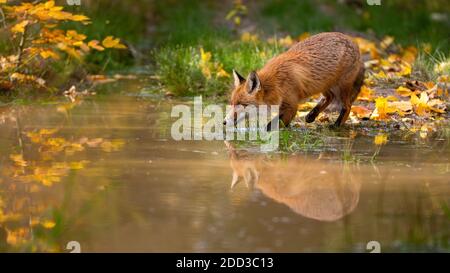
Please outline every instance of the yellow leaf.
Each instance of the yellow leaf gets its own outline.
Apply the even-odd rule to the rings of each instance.
[[[52,135],[58,132],[60,130],[56,128],[53,129],[43,129],[39,130],[38,134],[39,133],[41,135]]]
[[[25,28],[29,23],[28,19],[23,21],[15,25],[11,28],[11,31],[14,33],[22,33],[22,35],[25,31]]]
[[[89,164],[89,161],[83,160],[84,161],[75,162],[71,162],[69,165],[70,169],[75,170],[83,169],[88,162]]]
[[[411,104],[415,107],[415,111],[417,115],[422,116],[424,116],[427,112],[429,109],[428,103],[429,97],[428,99],[428,95],[425,91],[420,94],[420,98],[419,98],[414,94],[411,95],[411,99],[410,100]]]
[[[369,109],[363,106],[352,106],[351,110],[358,118],[362,119],[366,118],[370,118],[371,114],[372,114],[372,110]]]
[[[375,136],[374,140],[374,144],[379,145],[383,145],[387,143],[388,142],[388,138],[386,134],[377,134],[379,135]]]
[[[223,68],[219,68],[216,74],[217,77],[220,78],[226,78],[230,77],[229,73],[226,72]]]
[[[234,21],[235,25],[239,26],[241,23],[241,18],[238,16],[237,15],[234,19]]]
[[[51,229],[55,227],[56,225],[57,224],[53,221],[51,220],[47,220],[41,223],[44,228],[47,229]]]
[[[379,57],[379,53],[376,45],[372,42],[363,38],[357,37],[353,39],[358,45],[361,53],[364,54],[370,54],[371,58],[374,59],[378,59]]]
[[[112,36],[108,36],[103,40],[102,45],[106,48],[127,49],[126,48],[126,46],[120,43],[120,39],[119,38],[115,38]]]
[[[98,51],[104,51],[104,46],[103,48],[100,44],[99,46],[99,41],[97,40],[93,40],[89,42],[88,45],[90,47]]]
[[[307,111],[312,109],[318,104],[315,102],[305,102],[305,103],[298,105],[298,111]]]
[[[63,43],[59,43],[57,46],[59,49],[65,52],[71,56],[79,60],[81,60],[82,54],[80,53],[82,52],[75,49],[74,48]]]
[[[385,120],[389,118],[388,113],[388,101],[386,98],[382,97],[379,97],[375,99],[376,108],[374,112],[372,114],[371,119],[380,120]]]
[[[26,161],[23,159],[23,155],[21,154],[11,154],[10,157],[11,160],[14,161],[15,165],[22,167],[26,167],[28,165]]]
[[[379,71],[379,72],[373,75],[374,76],[377,78],[383,78],[381,79],[387,78],[387,77],[386,73],[382,70]]]
[[[53,1],[49,1],[45,3],[44,6],[46,9],[50,9],[55,6],[55,2]]]
[[[60,58],[59,55],[51,50],[44,50],[39,53],[42,58],[46,59],[50,58],[58,60]]]
[[[401,65],[401,69],[400,70],[397,74],[397,75],[402,76],[409,76],[411,74],[412,70],[412,68],[410,64],[408,63]]]
[[[246,42],[257,42],[258,40],[258,36],[257,34],[253,34],[252,36],[252,34],[248,32],[244,32],[241,36],[241,41]]]
[[[429,109],[435,112],[443,114],[446,112],[446,103],[443,101],[439,99],[433,99],[429,101],[428,100],[427,106],[428,104]]]
[[[398,101],[398,98],[392,95],[390,95],[385,98],[389,101]]]
[[[291,46],[294,42],[290,35],[287,35],[286,37],[279,39],[278,43],[283,46],[287,47]]]
[[[385,49],[389,47],[394,41],[394,37],[390,36],[385,36],[380,45],[381,47],[381,48]]]
[[[205,52],[203,48],[200,48],[201,58],[201,62],[206,63],[210,61],[212,56],[213,55],[209,52]]]
[[[428,54],[431,54],[432,49],[432,45],[429,43],[422,43],[421,46],[423,51]]]
[[[111,152],[120,150],[125,143],[123,140],[115,140],[111,141],[105,141],[99,146],[101,147],[103,151],[107,152]]]
[[[77,41],[83,41],[87,38],[86,35],[82,34],[79,34],[77,31],[73,30],[68,30],[66,34],[67,38],[70,39]]]
[[[85,22],[90,20],[90,18],[86,16],[82,15],[74,15],[70,17],[70,20],[78,22]]]
[[[397,94],[398,94],[401,96],[407,97],[412,95],[410,94],[413,94],[413,91],[412,91],[408,88],[401,86],[396,89]]]
[[[301,34],[298,38],[299,41],[302,41],[310,37],[310,33],[309,32],[305,32]]]
[[[396,112],[401,116],[403,116],[411,111],[412,111],[412,105],[410,101],[395,101],[393,102],[389,102],[389,110],[395,111]]]
[[[413,46],[409,46],[409,47],[405,49],[403,53],[402,60],[410,64],[412,64],[415,60],[418,52],[417,48]]]
[[[372,96],[374,93],[374,91],[368,87],[364,85],[361,88],[360,92],[358,96],[358,100],[366,101],[370,101],[372,100]]]

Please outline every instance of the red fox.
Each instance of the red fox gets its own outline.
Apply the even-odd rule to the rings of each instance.
[[[358,45],[353,42],[351,38],[341,33],[332,32],[317,34],[294,45],[287,51],[273,58],[259,72],[252,71],[246,79],[233,69],[234,83],[234,89],[231,95],[231,103],[232,109],[227,116],[223,124],[236,123],[239,109],[244,108],[235,106],[260,105],[278,105],[280,110],[279,118],[287,127],[296,115],[299,102],[313,95],[321,93],[323,97],[320,101],[308,114],[305,118],[306,122],[311,123],[332,102],[337,102],[341,107],[340,114],[333,127],[338,127],[344,124],[348,117],[353,103],[360,91],[364,78],[364,66],[359,51]]]

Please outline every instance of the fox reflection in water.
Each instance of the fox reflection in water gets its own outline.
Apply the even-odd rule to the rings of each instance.
[[[230,155],[230,163],[233,173],[231,188],[235,188],[239,181],[243,180],[249,189],[258,189],[266,196],[287,206],[296,213],[305,217],[321,221],[336,221],[351,213],[358,205],[361,185],[361,179],[351,171],[354,165],[307,157],[296,155],[281,159],[269,159],[263,155],[253,155],[244,151],[237,151],[229,142],[225,142]]]

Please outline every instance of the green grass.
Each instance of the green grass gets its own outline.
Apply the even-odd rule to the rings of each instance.
[[[304,32],[309,32],[330,31],[333,27],[333,19],[327,16],[324,16],[318,8],[317,2],[309,1],[284,0],[284,1],[273,0],[269,1],[262,1],[261,14],[262,16],[255,17],[255,18],[261,26],[269,32],[277,33],[280,32],[286,32],[296,36]]]
[[[232,30],[214,20],[221,19],[220,10],[222,6],[220,2],[216,1],[201,1],[197,0],[179,1],[174,0],[172,1],[155,1],[154,6],[154,11],[156,15],[155,26],[155,32],[152,38],[154,44],[159,46],[190,45],[196,45],[204,42],[208,40],[211,41],[226,39],[230,40],[232,37]]]
[[[65,29],[76,29],[85,34],[91,39],[101,40],[109,35],[119,37],[145,57],[138,63],[129,50],[119,50],[92,54],[79,66],[91,74],[129,69],[141,63],[151,63],[155,74],[159,76],[166,91],[183,96],[202,95],[216,97],[221,97],[229,92],[233,78],[206,78],[199,67],[200,57],[200,48],[212,53],[212,61],[221,65],[229,75],[234,68],[244,75],[262,66],[271,57],[284,50],[276,45],[263,42],[253,43],[244,43],[239,40],[239,36],[224,18],[231,7],[231,2],[190,0],[151,1],[137,0],[132,3],[124,1],[87,0],[79,7],[64,6],[69,12],[87,14],[92,20],[92,24],[85,26],[69,23],[65,25]],[[433,46],[431,54],[421,54],[414,67],[417,78],[434,80],[437,75],[434,70],[436,63],[449,60],[450,44],[448,33],[450,16],[450,7],[446,0],[390,1],[383,1],[381,6],[369,6],[363,1],[359,9],[333,0],[262,0],[251,2],[243,1],[248,7],[248,15],[238,29],[259,34],[262,40],[272,35],[283,36],[288,34],[294,37],[304,32],[314,33],[335,30],[357,32],[381,39],[386,35],[395,36],[395,41],[403,45],[414,45],[419,47],[424,43],[429,43]],[[63,63],[53,67],[57,75],[65,75],[55,84],[60,88],[66,78],[78,79],[72,70],[76,70],[73,65],[67,68]],[[8,45],[6,39],[0,39],[0,53],[8,51]],[[431,18],[433,13],[447,15],[446,21],[437,21]]]
[[[80,7],[72,6],[65,6],[65,10],[78,14],[79,13],[86,15],[92,20],[92,23],[86,26],[74,23],[68,23],[64,25],[64,29],[74,29],[81,33],[84,33],[90,40],[95,39],[101,41],[109,35],[120,38],[126,45],[130,46],[135,50],[141,51],[149,48],[150,39],[145,35],[146,23],[145,11],[147,6],[145,1],[141,0],[135,1],[131,5],[129,2],[117,1],[98,0],[96,1],[84,1]],[[136,61],[128,50],[115,50],[107,52],[94,52],[87,57],[84,65],[90,73],[97,73],[115,70],[123,70],[136,64]]]
[[[329,0],[314,1],[310,0],[299,1],[293,0],[262,0],[261,16],[255,16],[260,24],[270,32],[286,32],[292,35],[298,35],[305,31],[316,32],[339,30],[358,32],[372,34],[379,38],[388,35],[395,37],[396,41],[403,45],[414,45],[422,43],[430,43],[436,51],[446,52],[447,57],[450,50],[448,31],[450,22],[450,8],[447,0],[383,1],[381,6],[370,6],[361,0],[360,8],[338,3],[337,1]],[[447,21],[442,21],[432,19],[432,13],[447,14]]]
[[[163,48],[157,49],[153,52],[153,58],[156,65],[156,73],[164,84],[167,90],[177,95],[198,95],[221,96],[227,93],[231,88],[233,80],[231,74],[233,69],[235,69],[245,76],[252,70],[262,67],[267,60],[278,53],[283,50],[276,45],[260,42],[255,43],[251,42],[243,42],[237,41],[231,42],[227,40],[204,40],[204,42],[196,46],[183,45],[169,46]],[[214,75],[209,79],[203,75],[200,67],[201,57],[200,48],[203,48],[205,52],[212,52],[211,63],[223,64],[223,69],[230,75],[227,77],[217,77]]]
[[[300,152],[313,152],[322,151],[325,147],[326,144],[325,139],[326,137],[318,134],[310,130],[288,130],[282,129],[278,131],[279,135],[279,148],[274,152],[284,154],[290,154]],[[267,141],[260,139],[249,141],[248,140],[240,141],[233,141],[233,144],[239,149],[251,149],[255,147],[264,144],[268,144]]]
[[[192,1],[158,2],[155,7],[158,16],[155,40],[156,49],[152,51],[151,57],[155,70],[166,90],[181,96],[203,95],[218,97],[230,91],[232,78],[207,78],[202,75],[199,65],[200,59],[200,48],[212,53],[212,61],[220,63],[229,74],[234,68],[244,75],[263,66],[267,59],[279,53],[285,49],[264,42],[252,43],[243,43],[230,27],[226,28],[225,12],[221,12],[220,6],[212,1]],[[413,68],[418,79],[433,80],[439,75],[434,72],[435,64],[449,59],[448,27],[444,23],[431,20],[431,12],[445,12],[439,5],[441,0],[409,2],[385,3],[380,7],[369,6],[364,3],[359,12],[355,12],[355,8],[332,1],[265,0],[249,6],[249,14],[247,19],[255,26],[251,32],[260,34],[261,40],[273,35],[282,36],[289,33],[293,38],[304,32],[317,32],[339,30],[365,33],[380,39],[387,35],[391,35],[402,45],[416,45],[419,49],[424,42],[433,45],[431,54],[422,54]],[[267,56],[261,56],[261,52],[265,52]]]

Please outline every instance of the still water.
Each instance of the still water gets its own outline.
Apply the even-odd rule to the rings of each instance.
[[[389,136],[389,142],[381,147],[374,144],[373,135],[346,131],[327,136],[321,146],[304,151],[264,154],[243,146],[221,141],[173,141],[170,136],[171,123],[170,110],[175,101],[123,94],[91,97],[76,103],[58,103],[1,107],[0,113],[0,252],[69,252],[65,247],[69,241],[79,241],[82,252],[367,252],[367,242],[378,241],[384,252],[431,251],[450,252],[450,150],[448,130],[423,139],[417,136]],[[377,153],[376,159],[370,160]]]

